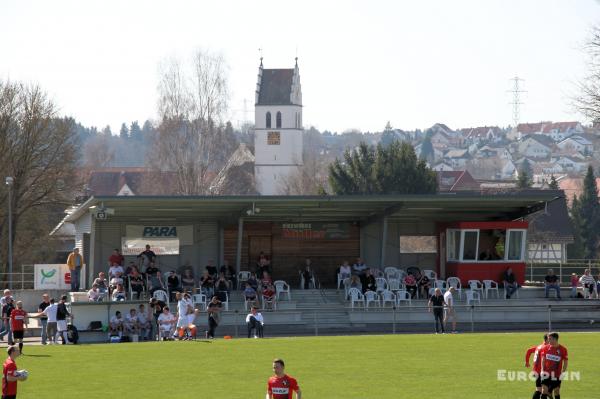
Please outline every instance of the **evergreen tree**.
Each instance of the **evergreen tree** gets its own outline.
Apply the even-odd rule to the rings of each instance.
[[[127,139],[129,136],[129,130],[126,125],[125,123],[122,123],[120,130],[119,136],[123,139]]]
[[[558,182],[557,181],[554,175],[551,175],[551,179],[548,188],[554,190],[558,190],[559,188]]]
[[[522,189],[526,188],[530,188],[532,184],[531,180],[526,170],[525,169],[521,169],[518,174],[517,187]]]
[[[586,259],[594,259],[596,256],[599,234],[598,228],[600,227],[600,203],[598,199],[598,191],[592,166],[590,164],[585,177],[583,191],[579,199],[581,226],[581,236],[583,247],[583,254]]]
[[[107,137],[112,137],[112,132],[109,124],[102,130],[102,134]]]
[[[576,195],[574,195],[571,206],[570,211],[570,217],[572,222],[573,228],[573,233],[574,239],[573,243],[570,243],[567,248],[568,258],[573,259],[582,259],[584,256],[584,252],[582,232],[582,227],[581,208],[579,200]]]
[[[420,194],[435,193],[437,189],[437,181],[435,172],[428,168],[424,161],[418,159],[411,144],[396,141],[385,147],[380,144],[376,147],[361,143],[357,149],[353,151],[346,150],[343,161],[337,158],[330,167],[329,181],[333,191],[336,195],[359,194]]]
[[[142,139],[142,132],[139,125],[137,121],[133,121],[131,124],[129,131],[129,137],[133,140],[141,141]]]
[[[396,136],[391,125],[389,121],[388,121],[385,127],[381,137],[381,143],[383,146],[387,146],[391,144],[392,142],[396,141]]]
[[[422,142],[421,146],[421,150],[419,155],[419,159],[430,162],[433,162],[435,155],[433,147],[431,141],[431,137],[429,133],[424,139]]]

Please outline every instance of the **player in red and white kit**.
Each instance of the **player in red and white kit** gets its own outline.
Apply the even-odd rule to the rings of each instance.
[[[296,392],[296,399],[301,399],[301,391],[296,380],[285,373],[285,365],[283,359],[275,359],[273,362],[273,370],[275,375],[269,378],[268,382],[266,399],[293,399],[293,392]]]
[[[560,399],[561,375],[567,370],[568,360],[568,353],[566,348],[558,343],[559,334],[555,332],[548,334],[548,345],[544,346],[540,352],[541,364],[541,376],[542,392],[541,399],[549,399],[552,392],[554,399]]]
[[[18,343],[19,351],[22,355],[25,321],[28,313],[23,310],[23,304],[20,300],[16,304],[16,308],[12,310],[10,315],[11,329],[12,327],[14,341]]]
[[[533,353],[533,365],[532,370],[536,377],[536,390],[533,395],[532,399],[540,399],[542,390],[540,372],[541,374],[541,363],[540,352],[546,344],[547,346],[548,334],[544,334],[543,339],[543,343],[539,345],[531,347],[527,350],[525,357],[525,367],[529,368],[530,364],[529,359]]]

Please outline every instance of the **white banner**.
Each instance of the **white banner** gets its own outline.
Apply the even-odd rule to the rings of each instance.
[[[34,289],[39,290],[59,289],[60,290],[70,290],[71,285],[71,274],[67,264],[34,264]],[[84,274],[84,269],[82,267],[80,277],[80,286],[83,287],[81,284]]]
[[[130,240],[136,239],[161,240],[178,239],[179,245],[193,245],[193,239],[194,225],[179,225],[175,226],[165,225],[126,225],[126,232],[125,236]]]
[[[180,241],[176,238],[167,239],[147,238],[142,239],[138,238],[124,237],[122,239],[122,254],[125,256],[136,256],[145,251],[145,246],[150,245],[152,251],[157,255],[179,255],[179,247]]]

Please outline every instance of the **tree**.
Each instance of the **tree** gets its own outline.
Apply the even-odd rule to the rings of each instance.
[[[128,139],[129,137],[129,129],[128,129],[126,124],[124,123],[122,123],[120,130],[119,136],[123,139]]]
[[[129,133],[129,137],[133,140],[138,141],[142,141],[143,137],[142,132],[138,123],[138,121],[133,121],[130,126]]]
[[[116,154],[111,142],[112,138],[105,135],[99,135],[85,142],[83,153],[84,166],[88,171],[97,168],[107,167],[115,160]]]
[[[78,153],[76,129],[72,119],[58,117],[58,108],[55,104],[39,86],[0,80],[0,176],[11,176],[15,179],[11,189],[13,240],[15,244],[15,255],[19,254],[19,247],[28,247],[33,241],[31,236],[26,236],[23,227],[28,221],[34,224],[37,217],[40,226],[44,222],[44,218],[50,219],[51,209],[57,205],[63,208],[71,202],[73,191],[77,183],[74,173]],[[8,223],[7,210],[8,191],[3,186],[0,192],[0,241],[3,251],[8,240],[6,236]],[[15,265],[20,260],[15,257]]]
[[[521,169],[518,174],[517,185],[517,187],[522,189],[526,188],[530,188],[532,185],[531,179],[525,169]]]
[[[584,251],[582,231],[582,218],[580,202],[575,194],[573,198],[570,210],[570,217],[572,222],[574,239],[573,243],[569,243],[567,250],[569,259],[580,259],[584,258]]]
[[[587,74],[578,84],[579,95],[574,100],[575,107],[587,118],[596,123],[600,121],[600,24],[593,28],[590,36],[585,46],[588,57],[588,70]]]
[[[396,141],[386,148],[380,145],[376,147],[361,143],[358,148],[352,151],[348,150],[344,153],[343,161],[337,158],[329,167],[329,182],[333,192],[338,195],[359,194],[420,194],[435,193],[437,189],[437,181],[435,172],[428,168],[424,160],[418,160],[413,148],[410,144]]]
[[[557,181],[554,175],[551,175],[551,179],[548,188],[554,190],[558,190],[559,188],[558,182]]]
[[[397,140],[396,134],[395,133],[391,125],[390,121],[388,121],[385,126],[384,131],[381,137],[381,141],[380,141],[383,146],[387,146],[391,144],[393,142]]]
[[[109,124],[102,130],[101,134],[107,137],[112,137],[112,132]]]
[[[206,194],[210,193],[210,183],[227,161],[238,145],[236,138],[225,134],[225,127],[219,126],[227,106],[228,99],[227,76],[227,67],[222,55],[200,50],[194,54],[190,74],[177,59],[166,60],[161,66],[159,86],[159,102],[158,106],[160,121],[153,143],[153,153],[157,155],[151,159],[154,167],[177,172],[177,184],[179,193],[185,195]]]
[[[583,191],[579,199],[581,224],[581,237],[583,245],[583,254],[586,259],[595,259],[597,251],[598,239],[600,234],[598,230],[600,226],[600,203],[598,199],[598,191],[592,166],[589,165],[584,180],[584,184]]]
[[[431,141],[431,137],[428,133],[422,142],[421,146],[421,150],[419,155],[419,159],[430,162],[433,162],[435,155],[433,146]]]

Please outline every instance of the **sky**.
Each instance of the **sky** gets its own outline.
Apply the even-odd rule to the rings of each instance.
[[[72,116],[86,126],[110,126],[115,134],[122,123],[157,118],[158,63],[167,58],[189,59],[198,48],[222,53],[227,60],[230,97],[227,118],[237,125],[252,118],[260,48],[265,68],[292,68],[298,55],[304,104],[304,125],[337,132],[353,129],[380,131],[389,120],[393,127],[407,130],[424,129],[440,121],[453,128],[493,125],[506,126],[512,123],[511,77],[522,77],[521,122],[584,120],[569,103],[576,90],[576,83],[586,72],[586,58],[582,47],[594,24],[600,23],[600,0],[453,0],[385,1],[381,0],[225,1],[135,1],[0,0],[0,79],[39,83],[58,105],[62,114]]]

